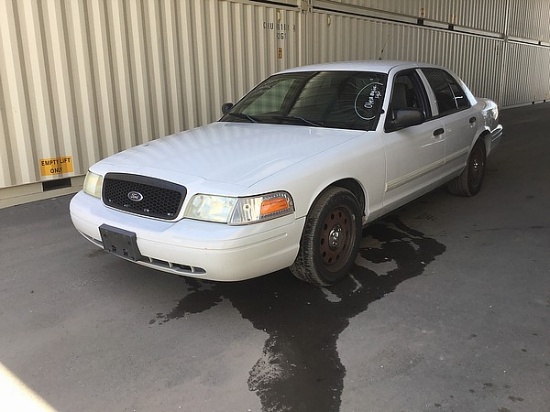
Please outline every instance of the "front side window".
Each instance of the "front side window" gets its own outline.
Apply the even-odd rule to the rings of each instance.
[[[274,75],[263,82],[240,100],[221,120],[225,122],[245,121],[261,123],[302,125],[361,130],[374,130],[381,112],[386,82],[386,75],[380,73],[336,71],[302,72]]]
[[[439,110],[439,115],[444,115],[470,107],[470,103],[463,89],[451,75],[444,70],[433,68],[428,68],[426,69],[422,69],[423,74],[425,75],[435,95]]]
[[[425,119],[431,118],[431,112],[425,90],[418,75],[415,70],[398,73],[394,79],[388,114],[386,117],[385,131],[389,132],[397,130],[401,127],[395,125],[397,111],[402,110],[417,110],[421,111]]]

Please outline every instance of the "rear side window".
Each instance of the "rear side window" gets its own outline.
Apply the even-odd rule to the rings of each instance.
[[[440,116],[468,108],[470,107],[470,103],[460,84],[448,73],[444,70],[432,68],[422,69],[422,71],[434,92],[438,106]]]

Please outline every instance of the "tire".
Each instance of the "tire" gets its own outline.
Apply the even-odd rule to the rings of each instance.
[[[479,139],[474,146],[469,156],[467,165],[460,175],[453,180],[448,185],[448,190],[455,195],[469,197],[476,195],[481,189],[485,173],[486,159],[486,148],[483,139]]]
[[[360,206],[354,195],[348,190],[337,187],[329,187],[318,198],[307,215],[298,255],[294,263],[290,268],[293,274],[301,280],[320,286],[330,286],[348,275],[355,261],[358,252],[361,235],[362,223]]]

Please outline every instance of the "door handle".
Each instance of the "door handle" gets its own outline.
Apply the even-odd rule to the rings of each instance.
[[[474,116],[470,118],[469,121],[470,124],[474,124],[477,120],[475,116]]]
[[[444,133],[444,129],[443,128],[439,128],[437,129],[433,132],[433,136],[437,136],[435,137],[442,135]]]

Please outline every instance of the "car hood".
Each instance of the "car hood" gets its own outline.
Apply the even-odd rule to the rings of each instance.
[[[344,143],[364,133],[363,131],[318,128],[302,126],[232,123],[218,122],[188,131],[175,134],[140,145],[111,156],[99,163],[102,169],[121,172],[148,174],[171,180],[179,180],[177,176],[187,176],[217,182],[249,187],[255,183],[306,159]]]

